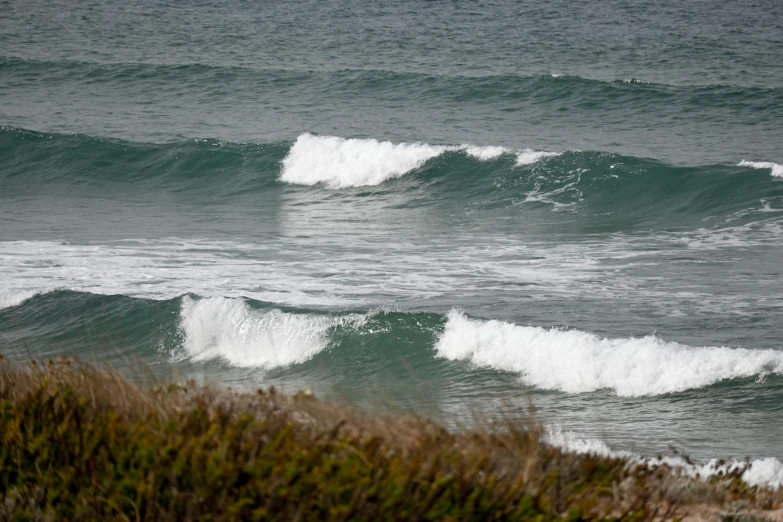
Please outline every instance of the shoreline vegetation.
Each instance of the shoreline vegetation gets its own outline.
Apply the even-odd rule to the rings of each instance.
[[[635,464],[619,458],[572,454],[542,443],[543,432],[533,419],[488,423],[484,429],[448,430],[437,422],[417,416],[368,411],[321,401],[306,392],[285,396],[270,388],[247,394],[188,382],[140,388],[114,370],[66,359],[20,366],[0,357],[0,520],[139,520],[599,520],[783,520],[783,488],[776,491],[744,483],[739,469],[703,480],[689,477],[676,467]]]

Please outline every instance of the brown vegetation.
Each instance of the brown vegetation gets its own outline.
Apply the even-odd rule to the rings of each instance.
[[[584,520],[588,519],[661,520],[701,514],[707,518],[758,517],[761,509],[779,509],[783,494],[744,485],[736,473],[707,482],[689,479],[666,467],[631,466],[623,460],[571,454],[541,444],[541,432],[533,422],[496,424],[484,430],[450,431],[432,421],[416,417],[364,412],[319,401],[304,392],[287,398],[271,389],[248,395],[189,383],[141,390],[113,371],[64,360],[19,369],[0,359],[0,520]]]

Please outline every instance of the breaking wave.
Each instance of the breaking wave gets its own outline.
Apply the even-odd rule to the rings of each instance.
[[[0,309],[13,307],[17,306],[40,292],[36,290],[0,290]]]
[[[290,313],[275,309],[267,310],[254,310],[243,300],[217,297],[196,300],[186,295],[181,302],[180,327],[184,338],[183,347],[188,356],[194,360],[220,359],[236,367],[255,367],[267,369],[304,362],[326,348],[329,343],[329,328],[349,324],[357,326],[366,318],[362,315],[334,316]]]
[[[424,163],[445,153],[461,151],[473,158],[483,161],[493,160],[505,154],[517,154],[517,165],[529,165],[547,157],[560,155],[558,153],[527,150],[514,152],[504,147],[467,145],[455,146],[442,146],[419,143],[394,143],[372,139],[347,139],[339,137],[304,134],[299,136],[282,162],[281,181],[292,184],[311,185],[322,183],[333,189],[378,185],[390,179],[397,178],[421,167]]]
[[[477,366],[518,373],[526,384],[540,389],[557,390],[568,393],[582,393],[608,389],[621,396],[631,397],[672,393],[708,386],[723,380],[783,373],[783,351],[735,349],[724,347],[692,347],[650,336],[640,338],[608,339],[580,331],[521,326],[496,320],[486,321],[469,318],[454,309],[448,316],[448,322],[436,345],[437,354],[447,359],[469,361]]]
[[[772,176],[777,177],[783,177],[783,165],[770,162],[756,162],[743,160],[737,166],[756,168],[754,169],[770,169]]]

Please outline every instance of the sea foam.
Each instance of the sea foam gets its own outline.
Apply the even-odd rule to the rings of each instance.
[[[594,455],[604,457],[625,459],[632,465],[644,465],[652,467],[664,465],[680,470],[684,475],[695,478],[706,479],[719,474],[744,469],[742,480],[752,486],[764,486],[774,488],[783,487],[783,464],[776,458],[769,458],[755,459],[749,462],[741,461],[721,461],[717,459],[711,459],[698,463],[675,456],[656,458],[646,458],[633,452],[612,449],[603,441],[586,437],[571,431],[563,431],[559,426],[548,426],[543,439],[546,444],[557,447],[570,453]]]
[[[629,452],[613,450],[604,442],[597,439],[587,438],[580,434],[570,431],[566,431],[558,426],[551,425],[546,428],[543,441],[547,444],[561,449],[570,453],[619,458],[634,458],[635,454]]]
[[[331,188],[337,188],[378,185],[386,180],[399,177],[446,151],[447,147],[417,143],[411,144],[402,143],[394,144],[388,141],[379,141],[372,139],[349,139],[305,134],[299,136],[284,160],[281,181],[294,184],[311,185],[324,182]]]
[[[556,152],[535,151],[530,149],[526,149],[517,153],[516,165],[520,166],[532,164],[537,162],[545,158],[558,156],[561,154]]]
[[[16,306],[22,303],[28,299],[41,292],[36,290],[0,290],[0,309]]]
[[[743,160],[737,166],[749,167],[759,169],[771,169],[772,176],[779,177],[783,177],[783,165],[770,162],[761,162],[747,161]]]
[[[462,150],[469,156],[484,161],[495,159],[503,155],[512,152],[508,149],[501,146],[487,146],[464,145],[458,148],[458,150]]]
[[[197,300],[186,296],[181,303],[180,328],[184,338],[183,346],[187,355],[194,360],[220,359],[236,367],[257,367],[266,369],[304,362],[328,347],[328,332],[330,328],[342,325],[360,325],[365,316],[355,314],[347,316],[310,315],[288,313],[278,310],[257,310],[252,308],[242,299],[215,297]]]
[[[707,386],[722,380],[783,372],[783,352],[771,350],[732,349],[725,347],[710,347],[696,348],[673,342],[665,342],[654,336],[640,338],[608,339],[580,331],[521,326],[494,320],[487,321],[471,319],[453,309],[449,314],[447,324],[436,345],[437,355],[452,360],[467,360],[478,366],[519,373],[524,383],[542,389],[579,393],[608,389],[621,396],[659,395]]]
[[[432,145],[421,143],[395,143],[370,139],[349,139],[331,136],[316,136],[308,133],[299,136],[282,162],[281,181],[292,184],[311,185],[322,183],[333,189],[378,185],[388,180],[400,177],[419,168],[426,162],[447,152],[463,152],[470,157],[483,161],[496,159],[505,154],[517,154],[517,165],[527,165],[558,153],[534,151],[528,149],[516,152],[501,146],[458,145],[454,146]]]

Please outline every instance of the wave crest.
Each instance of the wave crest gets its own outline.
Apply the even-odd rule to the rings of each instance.
[[[670,393],[707,386],[722,380],[763,375],[769,373],[783,373],[783,352],[771,350],[732,349],[725,347],[696,348],[673,342],[665,342],[653,336],[640,338],[608,339],[580,331],[527,327],[494,320],[488,321],[470,319],[460,312],[452,309],[445,328],[436,345],[437,354],[451,360],[467,360],[479,366],[519,373],[526,384],[542,389],[557,390],[569,393],[580,393],[609,389],[621,396],[640,396]]]

